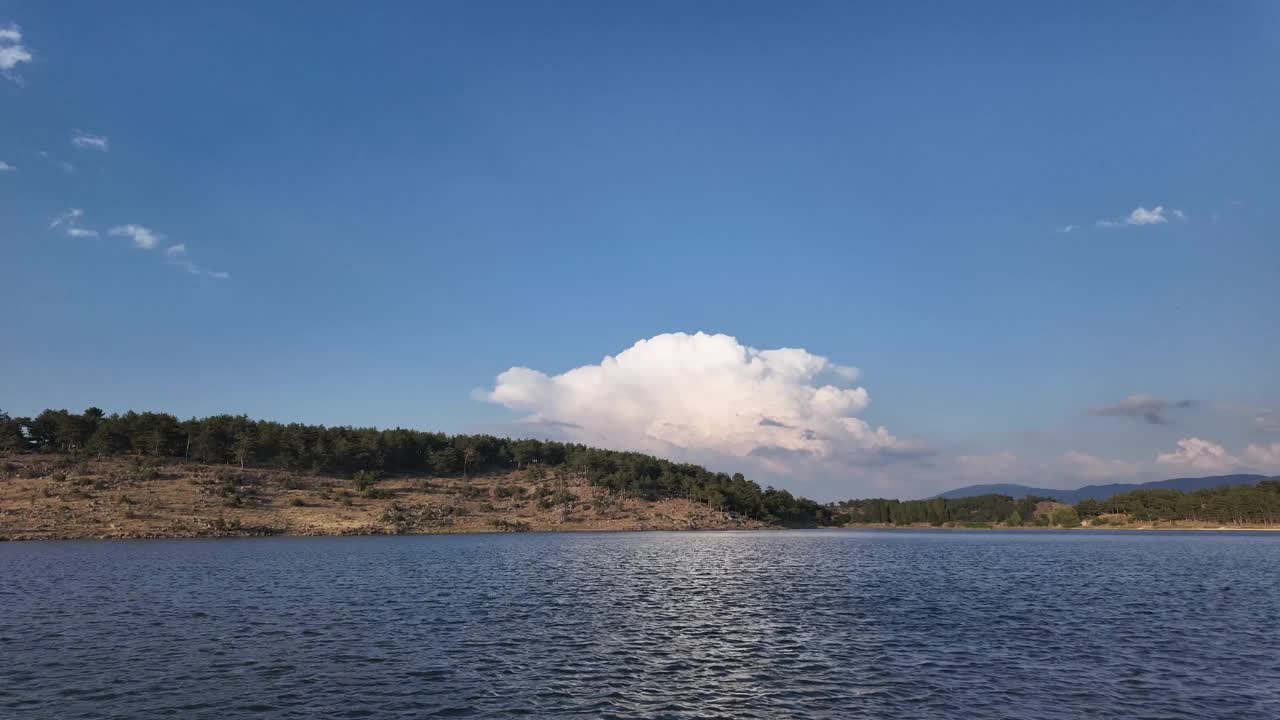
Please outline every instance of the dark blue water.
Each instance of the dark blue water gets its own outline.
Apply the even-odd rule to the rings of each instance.
[[[817,532],[570,534],[247,540],[0,543],[0,718],[488,717],[769,718],[1280,718],[1280,534],[1211,533]]]

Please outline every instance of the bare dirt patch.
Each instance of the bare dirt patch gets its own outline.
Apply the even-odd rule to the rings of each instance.
[[[275,535],[326,535],[573,530],[670,530],[759,528],[764,524],[684,499],[650,501],[618,495],[567,472],[524,470],[480,477],[387,477],[369,481],[300,472],[190,463],[151,458],[86,459],[63,455],[16,455],[0,459],[0,539],[145,538]]]

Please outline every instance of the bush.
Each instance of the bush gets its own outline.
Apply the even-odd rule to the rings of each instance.
[[[395,525],[400,525],[405,524],[408,519],[404,511],[404,508],[393,502],[381,515],[382,522]]]
[[[1055,508],[1051,514],[1051,522],[1056,526],[1066,528],[1072,528],[1080,526],[1079,516],[1074,508],[1069,506]]]
[[[391,499],[396,496],[392,490],[370,487],[363,490],[362,495],[363,497],[373,499]]]
[[[353,481],[356,489],[363,492],[367,491],[373,487],[377,481],[377,477],[374,473],[367,470],[357,470],[353,476]]]
[[[543,509],[548,509],[560,505],[568,505],[577,501],[578,497],[572,493],[565,491],[556,491],[540,499],[539,506]]]
[[[293,507],[304,507],[305,503],[303,499],[298,497],[295,497],[290,500],[288,504]]]
[[[237,531],[241,529],[242,525],[241,519],[237,517],[227,520],[221,516],[211,521],[210,525],[214,530],[221,531]]]
[[[66,481],[67,477],[66,473],[60,472],[55,472],[50,476],[53,481],[57,482],[61,482]]]

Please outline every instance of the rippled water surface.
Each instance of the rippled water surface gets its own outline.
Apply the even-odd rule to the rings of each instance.
[[[799,532],[568,534],[252,540],[0,543],[0,718],[488,717],[783,718],[1280,718],[1280,534],[1223,533],[877,532]]]

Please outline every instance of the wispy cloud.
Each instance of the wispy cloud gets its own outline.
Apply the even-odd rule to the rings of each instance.
[[[179,268],[190,274],[217,280],[224,280],[230,277],[229,272],[206,269],[188,258],[188,251],[185,243],[169,244],[163,251],[165,264]],[[123,237],[131,239],[133,247],[144,250],[155,250],[165,238],[164,235],[146,226],[131,223],[112,227],[106,233],[113,237]],[[83,210],[75,207],[56,216],[49,224],[50,231],[60,229],[68,236],[78,238],[98,237],[100,232],[91,228],[84,227],[79,223],[85,214]]]
[[[218,280],[228,279],[230,274],[223,271],[215,271],[209,270],[185,258],[184,253],[170,254],[168,249],[165,254],[169,257],[165,263],[185,270],[189,274],[196,275]]]
[[[1192,400],[1172,401],[1146,394],[1133,394],[1114,404],[1089,409],[1090,415],[1109,417],[1123,417],[1141,419],[1150,424],[1164,425],[1169,423],[1168,414],[1170,410],[1191,408],[1195,404]]]
[[[1250,465],[1269,474],[1280,473],[1280,443],[1272,443],[1268,445],[1250,444],[1246,449],[1246,459]]]
[[[1265,408],[1233,404],[1220,404],[1217,408],[1223,411],[1248,418],[1253,430],[1264,433],[1280,433],[1280,414],[1269,408]]]
[[[13,81],[20,80],[15,71],[20,64],[32,62],[33,57],[31,52],[23,43],[23,37],[20,27],[14,23],[6,26],[0,26],[0,75]]]
[[[1164,224],[1168,223],[1168,217],[1164,206],[1159,206],[1149,209],[1140,206],[1132,211],[1124,218],[1120,220],[1098,220],[1095,226],[1103,228],[1112,228],[1128,226],[1139,226]],[[1169,211],[1174,217],[1185,220],[1187,215],[1180,208]]]
[[[62,228],[66,235],[75,238],[95,237],[100,234],[94,229],[83,227],[79,222],[84,216],[84,211],[78,208],[72,208],[54,218],[48,226],[52,230]]]
[[[132,239],[134,247],[147,250],[154,249],[163,236],[144,226],[132,224],[113,227],[109,231],[110,236],[127,237]]]
[[[73,223],[84,215],[83,210],[76,208],[72,208],[56,216],[49,224],[49,229],[54,229],[62,225]]]
[[[12,172],[18,169],[16,167],[4,161],[0,160],[0,172]]]
[[[68,173],[72,173],[76,171],[76,166],[72,163],[60,160],[51,156],[47,151],[40,150],[35,153],[53,165]]]
[[[1072,233],[1078,229],[1078,226],[1071,224],[1067,224],[1069,225],[1062,226],[1057,229],[1057,232],[1064,234],[1068,234]]]
[[[84,211],[78,208],[72,208],[56,216],[49,224],[49,230],[55,230],[61,227],[67,236],[77,238],[96,237],[100,234],[96,230],[82,226],[80,222],[84,215]]]
[[[101,151],[108,151],[110,146],[109,139],[105,136],[86,133],[77,130],[72,133],[71,143],[78,148],[85,149],[91,149]]]
[[[187,258],[187,249],[185,244],[174,244],[165,249],[166,264],[181,268],[190,274],[202,276],[218,280],[229,279],[229,273],[221,271],[214,271],[204,268]]]

